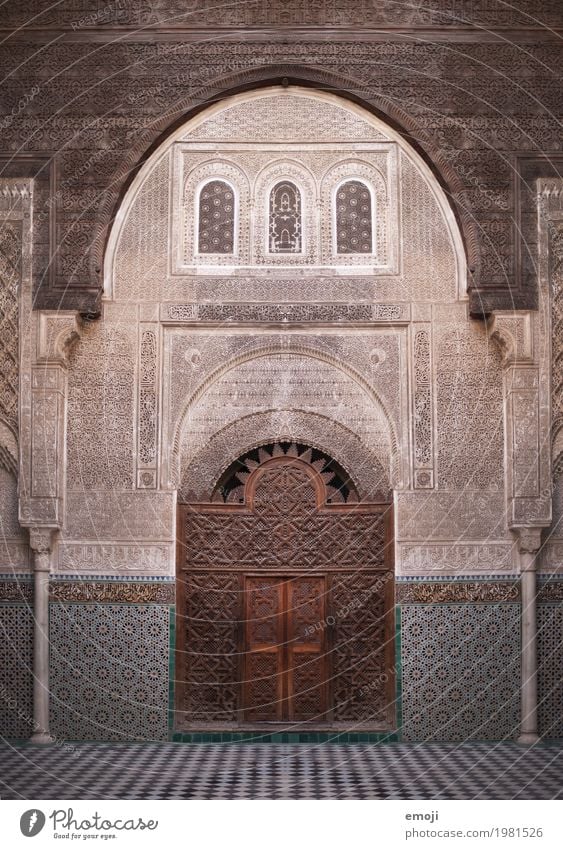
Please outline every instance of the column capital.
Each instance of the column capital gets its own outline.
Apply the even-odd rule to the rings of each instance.
[[[536,554],[539,550],[541,546],[541,535],[543,528],[541,527],[521,527],[513,529],[517,535],[519,551],[522,553],[532,554]]]
[[[29,541],[31,549],[33,550],[35,554],[49,554],[52,549],[52,542],[55,529],[50,527],[29,527]]]

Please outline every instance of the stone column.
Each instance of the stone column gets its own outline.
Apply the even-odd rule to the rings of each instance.
[[[521,631],[521,724],[518,742],[524,745],[532,745],[539,741],[537,722],[537,638],[536,611],[536,561],[541,542],[541,528],[522,528],[518,530],[520,561],[522,618]]]
[[[49,528],[30,528],[30,546],[34,554],[34,645],[33,668],[34,679],[33,694],[33,709],[34,729],[31,739],[32,743],[44,744],[54,742],[49,733],[49,580],[53,529]]]

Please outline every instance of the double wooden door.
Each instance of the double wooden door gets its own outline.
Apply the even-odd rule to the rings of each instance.
[[[176,681],[177,727],[186,729],[211,724],[215,727],[266,722],[361,723],[380,728],[392,728],[394,691],[394,647],[392,525],[389,505],[381,503],[328,504],[327,484],[315,464],[292,456],[273,457],[247,475],[242,503],[185,504],[179,511],[177,654]]]
[[[244,599],[245,614],[244,621],[243,684],[242,689],[244,721],[321,721],[326,719],[328,682],[326,644],[326,581],[325,577],[279,576],[245,576]]]

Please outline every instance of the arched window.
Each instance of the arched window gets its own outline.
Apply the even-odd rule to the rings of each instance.
[[[302,229],[301,196],[299,189],[292,182],[284,181],[275,185],[271,190],[269,202],[269,253],[302,253]]]
[[[199,196],[198,239],[198,253],[203,254],[234,254],[235,214],[235,201],[234,192],[231,186],[223,180],[212,180],[202,186]]]
[[[338,254],[348,254],[373,253],[372,218],[372,203],[370,190],[366,184],[358,180],[349,180],[340,185],[336,194],[336,241]]]

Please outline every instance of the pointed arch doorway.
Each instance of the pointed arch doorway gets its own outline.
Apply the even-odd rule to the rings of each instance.
[[[232,464],[216,486],[209,503],[179,503],[177,580],[176,729],[251,727],[281,723],[326,727],[342,725],[385,730],[394,728],[394,647],[392,514],[389,502],[361,502],[349,474],[324,453],[303,445],[276,443],[255,450]]]

